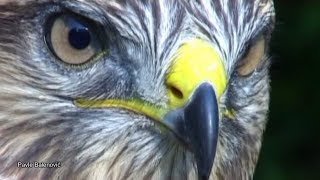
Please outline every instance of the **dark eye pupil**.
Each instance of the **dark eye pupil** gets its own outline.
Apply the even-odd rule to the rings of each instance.
[[[70,45],[76,49],[81,50],[86,48],[90,45],[91,41],[91,35],[88,29],[86,28],[80,28],[74,27],[76,28],[71,29],[69,33],[69,41]]]

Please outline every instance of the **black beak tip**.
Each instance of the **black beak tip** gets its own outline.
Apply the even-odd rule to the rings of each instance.
[[[199,180],[208,180],[209,179],[209,175],[203,175],[199,174],[198,177]]]
[[[211,85],[207,83],[203,83],[195,91],[191,101],[185,109],[185,121],[188,134],[189,134],[191,146],[197,161],[198,175],[200,180],[205,180],[209,179],[215,156],[218,134],[219,117],[217,100],[214,89]]]
[[[185,107],[172,111],[167,114],[165,118],[170,128],[174,130],[174,134],[181,140],[185,143],[188,148],[193,152],[196,160],[198,172],[198,176],[199,180],[208,180],[210,176],[216,152],[217,141],[218,137],[218,133],[219,117],[217,100],[214,89],[211,85],[207,83],[203,83],[196,89],[189,103]]]

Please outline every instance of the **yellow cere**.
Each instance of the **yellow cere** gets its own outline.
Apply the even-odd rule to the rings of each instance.
[[[226,88],[227,78],[222,60],[218,53],[209,42],[198,39],[194,39],[189,41],[188,41],[179,48],[172,65],[167,72],[166,83],[169,101],[165,107],[156,106],[150,103],[136,98],[124,99],[110,99],[94,100],[83,98],[76,99],[74,103],[79,107],[100,108],[114,107],[115,108],[123,108],[141,114],[145,115],[157,121],[161,121],[165,115],[167,113],[171,110],[184,106],[191,97],[193,93],[200,84],[207,81],[213,85],[218,99],[220,98]]]
[[[197,87],[203,82],[207,82],[211,83],[214,87],[216,92],[217,98],[220,98],[224,91],[226,87],[227,81],[224,65],[221,58],[218,53],[209,42],[199,39],[194,39],[187,42],[181,46],[170,70],[167,76],[167,80],[166,84],[170,87],[175,87],[173,88],[179,90],[182,94],[182,98],[177,96],[174,91],[169,88],[168,93],[170,101],[170,107],[179,107],[185,104],[188,100]]]

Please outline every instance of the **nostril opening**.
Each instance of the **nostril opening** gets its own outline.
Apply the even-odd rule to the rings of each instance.
[[[173,95],[179,99],[183,99],[183,93],[177,88],[173,86],[170,86],[170,90],[173,94]]]

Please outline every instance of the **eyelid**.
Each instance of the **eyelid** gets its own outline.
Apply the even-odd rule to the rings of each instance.
[[[106,17],[107,17],[103,10],[99,8],[100,7],[96,4],[95,8],[94,8],[87,3],[76,1],[64,1],[59,3],[65,10],[67,12],[75,14],[78,14],[85,18],[87,18],[102,26],[109,27],[110,23]],[[95,2],[90,2],[93,3]]]
[[[237,74],[243,77],[250,76],[248,75],[252,74],[259,65],[263,59],[263,57],[266,53],[266,49],[267,43],[264,36],[258,36],[247,46],[245,51],[239,59],[237,63],[236,64],[236,70]]]
[[[269,27],[271,27],[273,23],[270,21],[267,25],[262,28],[261,29],[257,34],[252,37],[254,38],[252,38],[246,43],[244,47],[243,52],[240,57],[239,60],[240,60],[245,57],[246,53],[250,48],[250,47],[256,43],[262,38],[264,38],[265,42],[265,52],[269,51],[268,50],[268,46],[266,46],[270,41],[272,29]]]

